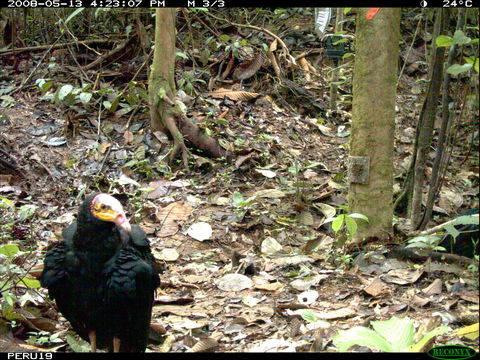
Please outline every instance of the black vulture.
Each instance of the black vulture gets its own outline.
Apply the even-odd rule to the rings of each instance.
[[[101,193],[88,196],[79,209],[76,221],[63,231],[63,241],[47,252],[44,262],[44,268],[40,278],[42,286],[48,289],[50,297],[56,301],[59,310],[83,339],[90,342],[92,351],[103,348],[116,352],[144,352],[146,347],[155,291],[160,284],[159,273],[145,233],[140,227],[130,224],[119,201],[110,195]]]

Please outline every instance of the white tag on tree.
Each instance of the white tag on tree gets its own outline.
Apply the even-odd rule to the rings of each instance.
[[[315,30],[320,38],[322,38],[329,23],[331,18],[331,8],[316,8],[315,11]]]

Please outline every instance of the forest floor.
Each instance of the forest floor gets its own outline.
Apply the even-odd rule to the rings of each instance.
[[[372,244],[361,250],[370,255],[354,257],[333,246],[333,236],[321,224],[346,202],[347,186],[345,179],[350,113],[346,111],[331,112],[322,124],[303,115],[293,115],[279,105],[265,99],[247,102],[212,99],[201,106],[191,106],[188,115],[202,121],[226,120],[216,124],[216,135],[235,150],[232,158],[220,161],[194,155],[189,170],[176,165],[167,166],[162,160],[169,141],[149,134],[148,112],[137,113],[126,130],[127,118],[87,113],[72,119],[64,108],[41,100],[36,92],[16,93],[13,106],[1,110],[0,128],[6,151],[17,160],[18,172],[0,177],[0,198],[11,200],[15,205],[9,213],[3,208],[4,219],[11,218],[10,238],[3,232],[3,241],[17,244],[23,252],[15,263],[25,270],[41,262],[46,250],[59,241],[61,232],[73,218],[84,195],[94,191],[129,193],[128,216],[148,233],[155,256],[165,267],[153,312],[150,351],[321,351],[334,351],[332,337],[340,331],[357,326],[369,326],[370,320],[386,320],[394,316],[411,318],[419,334],[443,323],[456,330],[479,322],[478,269],[440,262],[420,263],[389,257],[386,244]],[[15,289],[15,316],[3,317],[3,338],[21,344],[27,340],[31,347],[63,351],[85,351],[85,345],[71,337],[68,322],[54,310],[43,289],[25,289],[20,286]],[[478,160],[478,150],[470,154],[468,128],[461,128],[431,226],[456,216],[458,210],[478,206]],[[399,189],[413,149],[415,122],[421,109],[424,88],[412,93],[419,84],[405,74],[399,86],[395,138],[395,190]],[[435,344],[466,344],[478,349],[478,343],[451,332],[435,337]],[[394,243],[405,243],[399,234]]]

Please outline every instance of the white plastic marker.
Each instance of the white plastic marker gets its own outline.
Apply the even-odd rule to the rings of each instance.
[[[320,38],[322,38],[329,23],[331,18],[331,8],[316,8],[315,11],[315,30]]]

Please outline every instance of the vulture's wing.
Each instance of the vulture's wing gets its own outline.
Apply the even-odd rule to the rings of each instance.
[[[71,273],[77,265],[75,256],[65,241],[60,243],[48,251],[44,260],[44,268],[40,278],[41,285],[48,289],[50,298],[55,299],[58,307],[66,319],[68,319],[75,331],[83,337],[86,336],[83,320],[83,313],[80,309],[78,302],[79,300],[75,293],[75,285],[71,280]]]
[[[136,352],[145,350],[150,322],[155,290],[159,283],[158,276],[154,269],[152,264],[142,258],[140,253],[131,247],[126,247],[121,250],[115,262],[106,269],[108,276],[106,294],[107,292],[107,301],[111,315],[111,324],[109,324],[113,330],[114,336],[120,339],[120,351]]]

